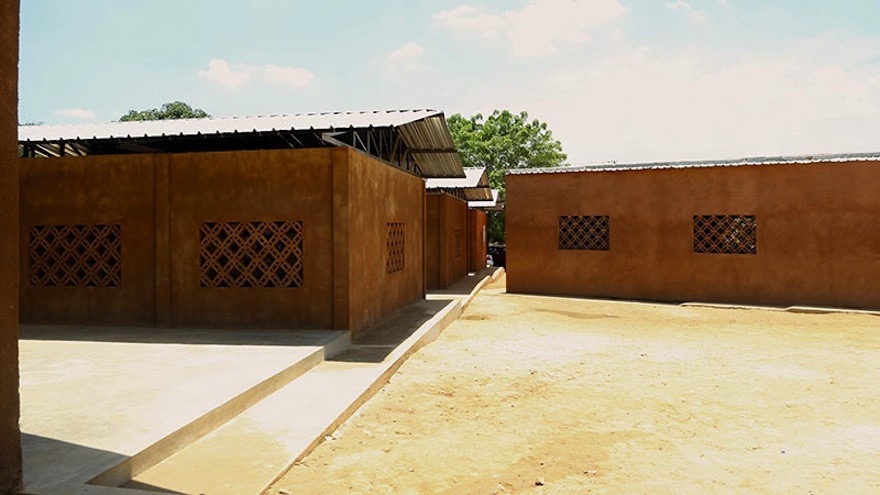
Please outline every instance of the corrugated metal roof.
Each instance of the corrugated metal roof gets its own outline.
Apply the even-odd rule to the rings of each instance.
[[[413,120],[405,124],[398,125],[401,134],[411,150],[414,157],[425,177],[463,177],[463,165],[454,143],[443,112],[437,112],[436,114]]]
[[[509,170],[508,174],[515,175],[561,173],[592,172],[602,172],[691,168],[774,165],[795,164],[861,162],[880,161],[880,151],[871,153],[827,154],[774,157],[758,157],[724,160],[710,160],[667,162],[628,163],[611,163],[545,168],[523,169]]]
[[[491,193],[492,199],[487,201],[468,201],[468,208],[474,208],[491,210],[498,209],[499,206],[498,201],[499,194],[499,190],[495,189],[491,189]]]
[[[460,190],[467,201],[488,200],[492,197],[487,173],[485,167],[472,167],[468,168],[464,168],[465,178],[440,178],[428,179],[425,187],[429,190]]]
[[[463,169],[465,174],[465,178],[440,178],[428,179],[426,182],[426,189],[455,189],[479,187],[489,187],[489,181],[486,169],[485,167],[468,167]]]
[[[305,113],[233,117],[218,117],[214,118],[116,122],[68,125],[31,125],[19,127],[19,141],[47,141],[141,137],[152,137],[225,133],[264,132],[278,130],[299,130],[304,129],[327,130],[366,127],[398,127],[422,119],[444,115],[440,110],[390,110],[382,111]]]
[[[217,118],[116,122],[92,124],[19,126],[18,138],[20,142],[51,142],[102,139],[120,139],[253,133],[290,130],[336,131],[355,128],[397,128],[404,139],[424,177],[464,177],[463,167],[442,111],[426,109],[346,112],[301,113],[243,117],[223,117]]]

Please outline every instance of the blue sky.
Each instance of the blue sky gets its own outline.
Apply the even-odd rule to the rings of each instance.
[[[525,111],[549,124],[573,163],[731,157],[802,153],[880,151],[880,3],[876,0],[526,0],[512,1],[380,0],[340,1],[256,0],[247,2],[222,0],[123,2],[116,0],[24,0],[22,7],[20,117],[22,122],[73,123],[115,120],[129,109],[152,108],[166,101],[183,100],[218,116],[341,110],[432,108],[468,115],[500,108]]]

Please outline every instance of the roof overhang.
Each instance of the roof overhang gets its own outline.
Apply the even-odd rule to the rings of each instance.
[[[335,146],[349,146],[397,166],[403,162],[403,167],[425,178],[449,177],[460,178],[466,177],[442,110],[396,110],[390,111],[313,113],[242,117],[115,122],[95,124],[19,126],[19,142],[37,150],[36,156],[45,156],[202,151],[206,149],[229,151],[233,150]],[[332,144],[325,137],[335,140]]]
[[[428,179],[426,182],[426,190],[433,192],[458,192],[468,201],[488,201],[492,199],[492,193],[490,188],[488,175],[485,167],[463,168],[465,177],[459,178]]]
[[[468,207],[474,209],[480,209],[488,211],[499,211],[504,209],[504,202],[499,200],[499,190],[495,189],[491,189],[491,200],[481,201],[468,201]]]
[[[409,151],[417,162],[425,178],[461,178],[466,177],[460,157],[454,143],[443,112],[437,113],[399,126],[401,134],[409,147]]]

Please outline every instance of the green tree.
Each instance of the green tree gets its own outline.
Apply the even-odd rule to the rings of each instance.
[[[500,191],[500,199],[505,197],[504,177],[508,170],[526,168],[552,167],[564,165],[567,159],[560,142],[554,138],[547,124],[536,119],[530,120],[527,112],[523,111],[517,114],[509,111],[496,109],[488,118],[478,114],[466,119],[458,113],[447,118],[451,133],[464,165],[468,167],[486,167],[491,187]],[[490,212],[488,222],[488,235],[491,243],[505,243],[504,212]]]
[[[202,109],[192,108],[189,104],[179,101],[166,103],[156,110],[156,108],[138,111],[132,109],[126,114],[119,118],[120,121],[144,121],[195,118],[206,118],[211,116]]]

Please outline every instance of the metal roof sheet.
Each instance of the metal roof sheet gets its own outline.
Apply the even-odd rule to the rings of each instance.
[[[705,160],[670,162],[624,163],[612,163],[529,169],[518,169],[507,171],[512,175],[589,172],[601,172],[651,170],[691,168],[774,165],[795,164],[862,162],[880,161],[880,151],[871,153],[825,154],[772,157],[755,157],[738,159],[716,160]]]
[[[499,190],[495,189],[492,189],[491,192],[492,199],[487,201],[468,201],[468,207],[471,208],[487,209],[488,210],[497,209],[498,205]]]
[[[429,190],[460,190],[467,201],[488,200],[492,197],[487,173],[485,167],[472,167],[470,168],[464,168],[465,177],[461,178],[441,178],[427,179],[425,187]]]
[[[398,129],[424,177],[464,177],[463,167],[442,111],[426,109],[346,112],[302,113],[241,117],[222,117],[216,118],[115,122],[91,124],[19,126],[18,136],[19,142],[51,142],[98,139],[125,139],[149,137],[215,135],[268,132],[279,130],[304,130],[327,131],[356,128],[379,128],[390,127]]]
[[[465,174],[465,178],[435,178],[426,180],[426,189],[457,189],[479,187],[489,187],[489,181],[486,169],[485,167],[468,167],[463,169]]]
[[[180,119],[149,121],[136,121],[65,125],[35,125],[19,126],[18,141],[47,141],[141,137],[152,137],[225,133],[262,132],[277,130],[298,130],[305,129],[326,130],[363,127],[398,127],[421,119],[444,115],[440,110],[390,110],[382,111],[303,113],[233,117],[222,117],[195,119]]]

